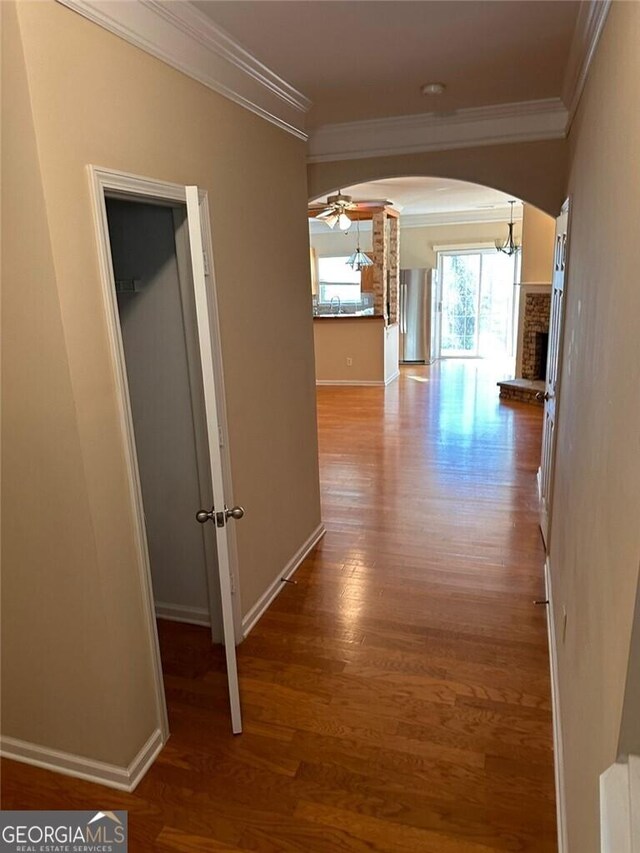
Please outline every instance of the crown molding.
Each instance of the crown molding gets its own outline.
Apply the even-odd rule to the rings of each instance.
[[[508,223],[510,218],[510,210],[507,206],[490,209],[479,209],[439,212],[401,216],[400,221],[401,229],[411,228],[488,223]],[[513,223],[521,222],[522,218],[522,206],[514,205]]]
[[[487,223],[508,223],[510,216],[510,209],[508,205],[489,209],[475,209],[455,211],[431,212],[432,213],[400,215],[400,229]],[[343,233],[330,230],[327,225],[315,219],[309,219],[309,234],[316,235]],[[515,205],[513,218],[515,223],[522,222],[522,205]],[[371,231],[371,221],[360,222],[360,232],[365,233]],[[352,233],[351,228],[348,233]]]
[[[273,72],[188,1],[168,3],[159,0],[130,0],[126,3],[109,0],[56,0],[61,4],[120,37],[296,137],[306,141],[308,137],[304,129],[305,116],[311,105],[310,100]]]
[[[323,125],[310,134],[308,163],[314,163],[441,150],[515,142],[560,138],[565,136],[567,110],[559,98],[460,109],[448,114],[428,113]]]
[[[582,0],[579,8],[573,37],[570,48],[563,82],[562,99],[568,110],[567,131],[573,121],[586,81],[589,69],[591,64],[611,6],[611,0]]]

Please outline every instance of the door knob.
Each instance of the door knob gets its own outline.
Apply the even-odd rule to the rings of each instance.
[[[538,392],[534,395],[537,400],[541,400],[548,401],[554,397],[554,394],[550,394],[549,392]]]
[[[214,512],[213,507],[211,511],[201,510],[196,513],[196,519],[199,523],[203,524],[210,520],[214,520]]]
[[[216,522],[217,527],[223,527],[228,519],[232,518],[236,520],[243,518],[245,512],[243,507],[239,506],[235,506],[230,509],[225,507],[224,512],[216,512],[214,507],[210,511],[200,510],[196,513],[196,519],[199,523],[203,524],[210,520]]]
[[[238,520],[243,518],[245,512],[243,507],[237,505],[231,508],[225,508],[225,516],[227,519],[232,518]]]

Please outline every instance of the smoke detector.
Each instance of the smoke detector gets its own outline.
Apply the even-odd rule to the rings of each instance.
[[[439,82],[425,83],[421,88],[421,94],[426,95],[435,96],[443,94],[446,88],[446,84]]]

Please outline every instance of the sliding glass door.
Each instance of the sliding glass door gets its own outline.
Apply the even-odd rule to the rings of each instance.
[[[442,308],[440,357],[480,357],[484,358],[511,357],[513,353],[514,308],[514,258],[494,250],[458,250],[439,253]]]

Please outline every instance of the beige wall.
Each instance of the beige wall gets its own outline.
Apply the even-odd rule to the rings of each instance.
[[[437,264],[437,254],[433,246],[440,245],[465,245],[481,243],[489,243],[493,245],[497,239],[506,239],[508,218],[503,222],[440,225],[436,226],[412,227],[403,226],[401,217],[400,252],[400,268],[435,268]],[[337,256],[354,251],[355,237],[349,234],[335,233],[327,228],[327,233],[311,234],[310,240],[318,256]],[[372,236],[370,228],[361,231],[361,246],[364,252],[371,251]],[[515,222],[514,233],[519,237],[521,233],[521,223]]]
[[[358,383],[385,383],[385,330],[383,318],[356,318],[324,319],[314,320],[316,379],[321,382],[335,382],[339,384]],[[352,359],[352,366],[347,365],[347,358]]]
[[[399,366],[399,326],[397,322],[385,328],[384,349],[384,376],[385,384],[389,383],[398,376]]]
[[[564,347],[561,376],[556,473],[551,526],[551,571],[556,611],[569,842],[569,853],[595,853],[598,849],[598,775],[616,759],[637,584],[640,549],[640,447],[637,434],[640,421],[640,353],[639,346],[640,290],[637,277],[640,266],[640,186],[637,167],[640,144],[640,3],[613,3],[570,136],[572,154],[569,188],[572,204]],[[562,623],[562,605],[567,609],[566,639]]]
[[[558,215],[565,193],[568,146],[565,140],[550,140],[546,141],[483,146],[476,148],[448,150],[310,164],[308,168],[309,185],[308,192],[309,199],[315,199],[339,188],[390,177],[415,176],[430,176],[469,181],[501,190],[525,201],[554,216]]]
[[[433,226],[414,228],[401,228],[401,268],[437,268],[437,250],[433,247],[445,245],[460,246],[488,243],[493,246],[498,238],[503,241],[507,238],[508,217],[504,222],[497,222]],[[520,222],[514,224],[514,233],[519,239],[521,231]]]
[[[209,191],[220,307],[235,498],[248,510],[238,529],[243,613],[249,610],[320,521],[319,507],[304,144],[59,5],[43,3],[4,4],[3,110],[12,120],[3,122],[5,167],[3,279],[5,283],[4,378],[3,734],[126,766],[157,724],[151,685],[151,652],[145,636],[123,451],[100,287],[86,168],[91,163],[179,183],[196,183]],[[272,513],[278,505],[289,507],[285,514]]]
[[[523,205],[521,279],[522,283],[551,283],[554,248],[555,218],[529,205]]]

